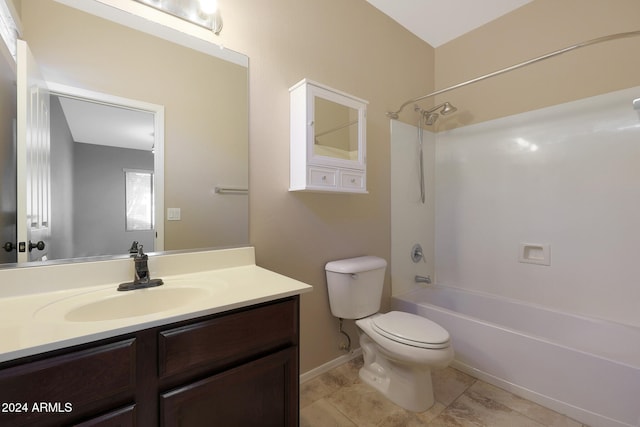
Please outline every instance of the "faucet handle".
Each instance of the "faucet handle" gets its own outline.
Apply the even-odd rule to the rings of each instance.
[[[138,247],[137,252],[136,258],[148,258],[147,253],[146,255],[143,251],[143,245],[140,244]]]
[[[411,258],[414,263],[418,263],[421,260],[426,263],[426,260],[423,253],[423,250],[420,244],[415,244],[412,249],[411,254]]]
[[[131,246],[129,250],[129,253],[133,255],[138,253],[139,250],[138,245],[138,241],[133,241]]]

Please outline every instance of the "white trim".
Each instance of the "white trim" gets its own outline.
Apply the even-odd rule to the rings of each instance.
[[[165,234],[164,225],[164,181],[165,177],[164,164],[164,106],[133,99],[116,96],[109,94],[61,84],[53,82],[47,82],[48,88],[52,94],[71,97],[126,108],[148,112],[154,114],[154,142],[155,146],[154,159],[154,180],[155,229],[156,233],[154,245],[154,252],[164,251],[164,245]]]
[[[300,385],[315,378],[333,369],[334,368],[346,363],[362,354],[362,348],[357,348],[344,355],[330,361],[322,365],[304,373],[300,375]]]

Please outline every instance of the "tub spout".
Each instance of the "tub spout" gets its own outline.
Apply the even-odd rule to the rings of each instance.
[[[432,282],[431,278],[429,275],[425,276],[416,275],[415,278],[415,282],[418,283],[422,283],[431,284]]]

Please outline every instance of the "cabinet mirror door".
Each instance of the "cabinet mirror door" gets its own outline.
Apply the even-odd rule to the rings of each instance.
[[[344,105],[319,97],[315,97],[314,101],[315,119],[313,152],[314,156],[324,156],[338,159],[358,161],[359,155],[359,113],[358,109]]]

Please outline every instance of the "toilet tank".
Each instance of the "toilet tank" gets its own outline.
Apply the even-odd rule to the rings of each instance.
[[[330,305],[332,313],[335,317],[346,319],[359,319],[376,313],[380,310],[385,271],[387,263],[384,259],[372,256],[365,256],[355,258],[333,261],[325,265]]]

